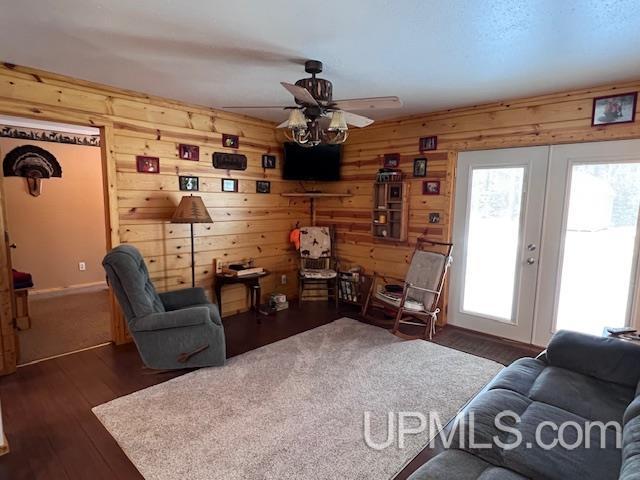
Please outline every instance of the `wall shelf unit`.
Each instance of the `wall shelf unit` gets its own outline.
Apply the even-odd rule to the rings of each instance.
[[[408,225],[408,193],[410,186],[408,182],[399,181],[395,182],[375,182],[373,190],[372,235],[375,239],[390,241],[405,241],[407,237]]]

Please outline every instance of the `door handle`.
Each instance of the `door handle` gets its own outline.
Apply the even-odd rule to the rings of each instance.
[[[526,263],[529,265],[531,265],[535,264],[535,258],[531,257],[530,257],[526,259]]]

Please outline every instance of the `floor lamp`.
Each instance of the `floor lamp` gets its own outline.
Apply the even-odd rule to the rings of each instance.
[[[192,287],[195,287],[195,263],[194,240],[194,223],[214,223],[209,215],[207,210],[201,197],[192,195],[190,196],[183,196],[171,220],[171,223],[190,223],[191,245],[191,261],[192,283]]]

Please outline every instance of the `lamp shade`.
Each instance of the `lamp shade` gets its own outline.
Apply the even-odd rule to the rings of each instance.
[[[207,210],[201,197],[197,196],[183,196],[171,220],[171,223],[213,223],[213,221],[209,215]]]

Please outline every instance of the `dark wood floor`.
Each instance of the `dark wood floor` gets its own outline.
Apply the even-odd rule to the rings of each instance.
[[[142,478],[111,436],[92,413],[91,408],[116,398],[164,381],[185,372],[150,375],[144,373],[140,359],[133,345],[102,347],[50,360],[20,368],[17,373],[0,379],[0,394],[6,434],[9,440],[11,452],[0,458],[0,480],[36,479],[138,479]],[[339,311],[321,302],[305,304],[302,309],[294,308],[264,319],[258,325],[252,314],[244,314],[224,319],[228,356],[234,356],[330,322],[343,316],[358,317],[353,310]],[[538,353],[525,346],[451,327],[444,327],[434,339],[437,343],[507,364],[518,358]],[[397,478],[404,479],[434,453],[425,449]]]

